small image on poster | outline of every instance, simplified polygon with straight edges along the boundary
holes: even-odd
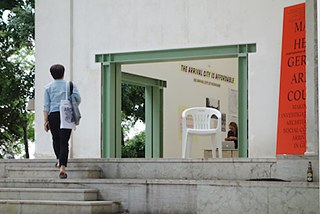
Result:
[[[216,109],[220,111],[220,100],[212,98],[208,98],[207,96],[206,101],[206,107],[208,107]]]
[[[212,108],[216,109],[220,111],[220,100],[212,98],[208,98],[207,96],[206,101],[206,107]],[[216,119],[218,118],[214,115],[211,117]]]
[[[222,132],[226,132],[226,114],[224,113],[222,113],[221,120],[221,130]]]
[[[233,89],[229,89],[229,114],[234,115],[238,115],[238,91]]]

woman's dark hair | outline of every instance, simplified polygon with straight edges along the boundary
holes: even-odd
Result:
[[[231,122],[230,121],[229,126],[231,126],[235,127],[236,130],[238,130],[237,124],[235,122]]]
[[[56,79],[61,79],[63,78],[65,69],[63,65],[57,64],[53,65],[50,68],[50,72],[53,78]]]

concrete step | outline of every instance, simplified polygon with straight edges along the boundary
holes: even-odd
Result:
[[[58,168],[50,167],[6,167],[6,177],[11,178],[59,178],[59,170]],[[66,171],[68,175],[68,179],[94,179],[101,178],[101,175],[102,171],[100,167],[90,166],[92,167],[83,167],[71,168],[67,168]]]
[[[0,188],[0,200],[45,200],[58,201],[62,199],[65,201],[93,201],[97,200],[98,190],[94,189],[65,189],[59,188]]]
[[[102,170],[101,177],[111,179],[175,179],[218,180],[242,180],[262,178],[277,178],[292,181],[305,181],[308,162],[311,161],[313,168],[313,177],[314,181],[319,181],[319,161],[318,156],[280,156],[276,158],[233,158],[211,159],[206,160],[202,159],[114,159],[110,158],[106,159],[70,159],[67,170],[80,167],[98,167]],[[56,160],[50,159],[36,159],[22,160],[6,159],[0,161],[0,178],[8,177],[8,173],[6,169],[10,167],[33,168],[52,168]],[[54,172],[50,177],[46,176],[41,176],[47,178],[58,179],[58,173]],[[67,176],[72,176],[71,171]],[[73,179],[78,179],[74,175]]]
[[[80,214],[104,214],[119,213],[119,204],[111,201],[58,201],[44,200],[40,201],[40,200],[35,201],[33,200],[0,200],[0,207],[1,213],[20,214]]]

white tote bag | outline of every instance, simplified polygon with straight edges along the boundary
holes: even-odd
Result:
[[[76,126],[74,121],[73,114],[72,106],[70,100],[68,100],[68,95],[67,91],[68,86],[68,82],[66,82],[66,96],[65,100],[61,100],[60,105],[60,128],[63,129],[76,129]]]

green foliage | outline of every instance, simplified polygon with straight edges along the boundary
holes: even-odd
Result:
[[[34,140],[34,132],[33,125],[34,115],[26,110],[26,105],[28,100],[34,97],[34,8],[34,0],[1,0],[0,3],[0,157],[2,158],[7,152],[16,155],[20,155],[25,149],[25,157],[29,158],[28,149],[28,139]]]
[[[30,5],[31,5],[32,8],[36,7],[35,6],[35,1],[33,0],[1,0],[0,3],[0,11],[8,10],[12,10],[13,8],[18,7],[25,4]]]
[[[125,142],[125,139],[128,139],[128,134],[138,120],[145,121],[145,88],[140,86],[130,85],[126,84],[122,84],[122,157],[127,158],[136,158],[145,157],[145,134],[146,133],[142,132],[138,134],[132,139],[130,139]]]
[[[145,156],[145,132],[140,132],[140,133],[134,136],[134,138],[128,140],[122,147],[122,158],[144,158]]]
[[[32,112],[28,114],[28,118],[27,131],[27,137],[30,141],[34,142],[35,140],[35,133],[34,126],[35,114]]]
[[[124,140],[127,139],[128,139],[128,135],[130,131],[130,129],[132,129],[134,125],[134,120],[130,119],[127,119],[127,117],[123,111],[122,110],[121,117],[122,123],[121,121],[122,135],[123,140],[122,144],[124,144]]]
[[[145,95],[144,97],[145,92],[145,88],[140,86],[130,85],[126,84],[122,84],[122,111],[124,115],[123,119],[132,121],[132,125],[133,124],[138,120],[140,119],[141,121],[145,122]]]

